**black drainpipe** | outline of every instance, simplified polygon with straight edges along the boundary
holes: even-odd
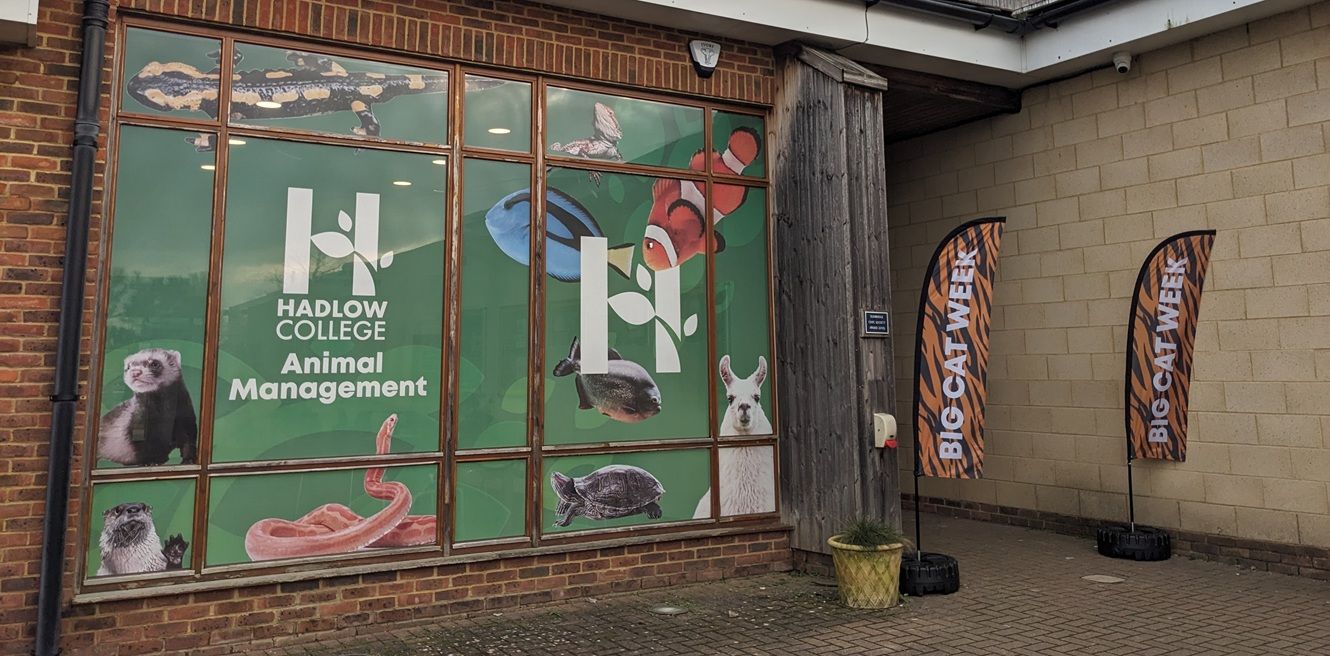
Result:
[[[39,585],[35,656],[54,656],[59,653],[58,644],[68,506],[71,451],[78,397],[80,347],[89,227],[98,136],[100,131],[99,110],[105,42],[109,8],[108,0],[84,0],[82,22],[83,44],[73,137],[73,154],[57,344],[43,535],[43,546]]]

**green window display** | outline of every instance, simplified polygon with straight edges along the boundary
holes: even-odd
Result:
[[[628,163],[682,169],[694,168],[694,155],[703,151],[705,144],[703,110],[699,108],[558,87],[548,87],[547,92],[547,141],[545,149],[548,156],[586,159],[592,162]]]
[[[196,464],[204,350],[204,322],[208,300],[208,260],[213,209],[214,153],[197,151],[185,144],[188,132],[125,125],[119,133],[119,164],[110,251],[110,276],[105,302],[104,344],[97,442],[97,467]],[[169,214],[160,211],[161,207],[174,208]]]
[[[194,478],[171,478],[159,480],[97,483],[93,485],[90,508],[89,544],[84,563],[87,577],[134,576],[191,571],[194,548],[194,504],[196,483]]]
[[[713,172],[719,175],[735,175],[760,178],[765,176],[766,172],[765,150],[763,146],[765,139],[765,130],[763,118],[757,116],[719,111],[712,113],[713,138],[716,150],[721,155],[713,164]]]
[[[581,84],[435,62],[381,61],[199,28],[175,35],[156,22],[125,15],[118,30],[121,94],[115,106],[97,352],[88,435],[97,449],[86,479],[83,584],[93,591],[203,581],[364,559],[400,561],[551,544],[635,528],[705,526],[735,518],[772,518],[778,509],[765,125],[753,111],[700,101],[604,92]]]
[[[206,557],[207,567],[274,560],[380,553],[386,550],[438,545],[437,496],[438,467],[433,464],[326,471],[290,472],[215,477],[211,480]]]
[[[236,45],[230,99],[231,121],[236,124],[434,144],[447,143],[449,74],[445,71],[376,62],[341,56],[241,43]]]
[[[432,155],[249,138],[244,146],[230,146],[225,244],[221,267],[221,318],[218,336],[218,380],[212,457],[214,461],[277,460],[374,454],[373,432],[387,414],[396,413],[404,419],[393,443],[393,453],[440,451],[439,430],[446,184],[446,167],[432,163]]]
[[[634,525],[710,519],[711,515],[709,496],[709,471],[710,449],[687,449],[680,450],[549,457],[544,458],[545,488],[541,526],[546,533],[600,529]]]
[[[218,39],[169,33],[139,28],[131,28],[126,31],[121,98],[121,109],[125,112],[155,114],[214,121],[218,118],[220,73],[219,62],[221,43]]]
[[[467,158],[463,171],[463,252],[461,278],[461,322],[458,403],[458,450],[523,446],[527,444],[529,282],[529,268],[524,265],[530,242],[530,169],[528,165]],[[499,244],[520,250],[525,259],[520,262],[506,256]],[[497,241],[492,234],[497,233],[505,236]]]
[[[719,198],[743,199],[737,209],[715,228],[727,247],[715,257],[715,339],[717,359],[718,431],[721,438],[771,435],[774,431],[774,390],[771,379],[771,353],[767,223],[765,189],[716,184],[713,193]]]
[[[520,484],[527,480],[527,461],[513,460],[463,462],[457,463],[455,488],[457,496],[454,543],[461,543],[522,536],[526,534],[527,485]]]
[[[464,98],[464,144],[470,147],[526,152],[531,151],[531,108],[532,98],[531,83],[471,74],[466,74]]]
[[[661,439],[702,438],[708,437],[706,271],[705,244],[703,185],[691,180],[610,173],[591,175],[579,169],[556,168],[548,174],[546,225],[547,241],[545,444],[569,444]]]

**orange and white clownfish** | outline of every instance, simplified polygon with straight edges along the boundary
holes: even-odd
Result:
[[[662,178],[657,180],[653,188],[653,202],[643,240],[643,260],[652,270],[663,270],[677,266],[705,250],[706,235],[703,219],[705,211],[704,182]],[[756,159],[760,146],[759,134],[750,128],[743,127],[733,130],[724,153],[712,153],[712,171],[739,175]],[[713,184],[713,225],[738,208],[745,200],[747,188],[741,185]],[[689,169],[704,172],[706,164],[704,151],[697,151],[691,160]],[[720,233],[715,233],[717,253],[725,249]]]

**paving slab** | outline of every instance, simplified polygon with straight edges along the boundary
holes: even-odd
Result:
[[[776,574],[439,620],[436,624],[385,631],[328,642],[313,642],[269,652],[274,656],[345,656],[490,655],[567,656],[711,654],[757,656],[807,654],[1164,655],[1330,654],[1330,583],[1177,558],[1160,563],[1140,563],[1100,558],[1086,539],[995,524],[924,515],[924,547],[958,557],[962,574],[962,589],[953,595],[907,599],[901,607],[885,611],[860,611],[841,608],[829,580],[798,574]],[[676,606],[687,612],[669,615],[650,612],[657,606]],[[1115,577],[1120,582],[1099,582],[1086,577]]]

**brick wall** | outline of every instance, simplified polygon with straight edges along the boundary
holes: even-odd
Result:
[[[64,628],[63,648],[75,654],[102,655],[176,653],[204,656],[249,652],[253,650],[375,632],[433,620],[445,616],[494,611],[515,606],[591,597],[791,569],[787,531],[777,531],[685,540],[671,540],[627,546],[448,565],[122,601],[73,606]],[[0,646],[0,654],[25,653]]]
[[[337,42],[387,48],[417,54],[617,83],[643,88],[694,94],[765,104],[772,102],[774,65],[770,48],[711,36],[705,38],[723,43],[725,55],[711,78],[701,79],[693,70],[687,50],[688,40],[700,35],[520,1],[478,0],[215,0],[208,2],[173,0],[111,0],[120,8],[324,39]]]
[[[1126,322],[1135,275],[1147,253],[1162,238],[1187,229],[1218,229],[1197,335],[1187,463],[1141,461],[1135,466],[1138,520],[1195,534],[1322,547],[1330,544],[1330,155],[1330,3],[1322,3],[1142,55],[1127,76],[1105,69],[1025,91],[1022,111],[888,147],[896,330],[912,346],[917,298],[924,268],[938,240],[962,220],[985,215],[1007,215],[992,337],[985,479],[973,481],[923,480],[924,496],[1087,518],[1124,519],[1127,511],[1122,387]],[[913,371],[911,348],[897,351],[897,371]],[[897,415],[909,421],[913,407],[906,384]]]
[[[43,0],[39,18],[40,46],[0,52],[0,654],[30,653],[34,627],[57,314],[79,53],[81,1]],[[63,629],[73,645],[97,645],[93,653],[147,653],[166,648],[194,649],[182,639],[242,652],[245,641],[282,635],[361,630],[385,622],[547,598],[559,598],[783,568],[789,557],[783,536],[757,535],[634,547],[628,552],[586,552],[510,563],[478,564],[294,584],[75,607]],[[113,13],[127,9],[507,67],[753,103],[771,102],[773,59],[768,48],[722,39],[727,52],[713,78],[701,81],[692,71],[685,48],[691,34],[521,2],[420,0],[215,0],[113,0]],[[99,159],[89,252],[98,253],[104,150]],[[71,594],[78,537],[71,521],[66,556],[67,588]],[[74,485],[81,485],[84,431],[81,423],[75,432]],[[94,254],[89,263],[87,303],[90,318],[97,270]],[[106,86],[114,43],[108,34]],[[70,516],[79,516],[79,496],[71,498]],[[164,642],[173,629],[190,637]],[[85,367],[91,329],[84,327]],[[108,101],[103,98],[103,126],[109,121]],[[327,600],[335,611],[314,608]],[[148,632],[142,625],[162,622]]]

